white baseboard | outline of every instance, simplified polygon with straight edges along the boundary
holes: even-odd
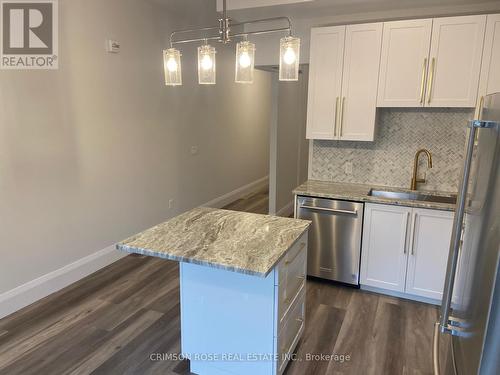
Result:
[[[0,319],[47,296],[93,273],[127,255],[127,254],[116,250],[115,244],[104,249],[85,257],[65,266],[26,283],[4,293],[0,294]]]
[[[288,217],[293,213],[294,209],[294,201],[292,201],[290,202],[276,212],[276,216],[284,217]]]
[[[209,207],[217,208],[221,208],[233,202],[238,199],[240,199],[251,193],[264,187],[268,185],[269,181],[269,175],[259,179],[223,195],[203,204],[202,206]]]
[[[441,300],[437,300],[425,297],[422,297],[405,293],[394,291],[384,289],[370,286],[366,285],[360,285],[360,288],[363,290],[391,296],[410,300],[436,305],[441,305]]]

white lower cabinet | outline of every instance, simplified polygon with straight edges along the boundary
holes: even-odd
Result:
[[[410,299],[412,295],[438,300],[442,297],[453,219],[453,212],[388,205],[367,203],[365,209],[361,264],[361,284],[364,285],[397,292],[407,294]]]
[[[441,299],[443,291],[453,220],[453,216],[452,212],[426,209],[413,209],[413,214],[412,235],[408,260],[406,283],[405,292],[412,294],[435,299]]]
[[[360,275],[362,284],[395,291],[403,292],[405,287],[405,281],[407,261],[406,247],[408,227],[411,212],[411,208],[395,206],[372,204],[365,204],[362,246],[361,270]]]

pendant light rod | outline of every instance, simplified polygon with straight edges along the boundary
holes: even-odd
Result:
[[[227,0],[223,0],[223,18],[225,19],[229,18],[227,16]]]
[[[232,38],[245,37],[243,36],[264,34],[281,32],[286,33],[290,36],[292,35],[292,23],[289,17],[281,16],[283,17],[274,17],[254,20],[231,24],[232,27],[279,21],[287,21],[288,26],[284,27],[242,32],[240,33],[234,33],[226,32],[225,26],[226,22],[221,22],[220,27],[206,27],[190,29],[186,29],[173,31],[170,35],[170,46],[173,47],[173,45],[178,44],[196,42],[207,40],[217,40],[223,42],[228,42]],[[219,31],[219,35],[215,36],[207,36],[198,38],[182,39],[175,40],[175,37],[181,34],[199,32],[206,32],[208,31]],[[229,22],[226,23],[229,27]],[[230,20],[226,18],[227,19],[221,21]]]

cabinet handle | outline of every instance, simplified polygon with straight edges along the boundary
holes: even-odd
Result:
[[[408,241],[407,236],[408,238],[408,234],[409,218],[410,212],[407,212],[405,232],[404,246],[404,250],[403,253],[406,254],[406,252]]]
[[[329,212],[334,213],[346,214],[353,215],[357,215],[359,211],[355,210],[348,210],[334,209],[322,207],[318,207],[306,205],[302,205],[298,208],[310,209],[313,210]]]
[[[343,124],[344,112],[345,97],[342,97],[340,113],[340,121],[339,137],[343,136],[342,135]]]
[[[432,95],[433,81],[434,77],[435,63],[435,58],[432,58],[431,62],[430,73],[428,89],[428,101],[429,105],[431,103]]]
[[[413,220],[412,234],[411,243],[411,254],[412,256],[416,254],[414,254],[415,240],[415,232],[417,216],[417,213],[414,213]]]
[[[334,137],[338,136],[337,135],[338,117],[339,97],[337,95],[336,99],[334,115]]]
[[[423,66],[422,71],[421,83],[420,98],[420,103],[423,104],[425,99],[425,81],[427,65],[427,58],[424,58]]]

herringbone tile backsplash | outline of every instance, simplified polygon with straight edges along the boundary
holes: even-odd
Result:
[[[352,182],[409,188],[415,152],[422,147],[427,149],[433,154],[433,168],[427,170],[425,156],[420,157],[420,176],[426,175],[427,183],[419,185],[419,189],[425,190],[456,191],[458,185],[463,159],[467,122],[473,115],[473,111],[469,109],[444,108],[434,109],[399,109],[378,109],[378,123],[374,142],[326,141],[316,139],[313,143],[313,153],[310,167],[312,179],[340,182]],[[353,166],[352,174],[345,174],[345,165],[349,161]]]

